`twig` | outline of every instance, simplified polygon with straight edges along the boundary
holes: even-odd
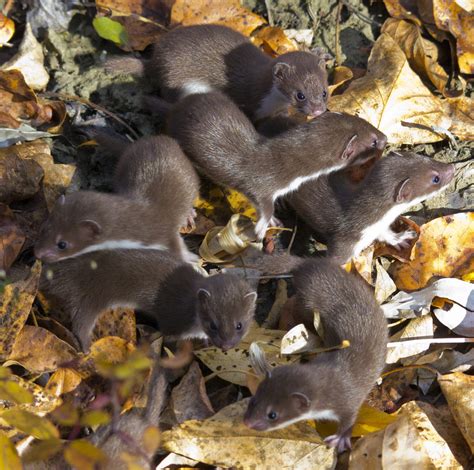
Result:
[[[447,129],[437,126],[429,126],[417,123],[413,123],[405,121],[401,121],[401,126],[412,128],[416,128],[429,131],[441,136],[448,138],[455,149],[458,151],[459,147],[453,134]]]
[[[341,62],[340,43],[340,20],[343,2],[342,4],[342,0],[339,0],[338,2],[336,14],[335,40],[335,59],[336,65],[340,65],[342,61]]]
[[[296,236],[297,230],[297,224],[295,224],[292,235],[290,241],[287,251],[288,254],[290,254],[294,241]]]
[[[9,13],[14,3],[14,0],[7,0],[7,1],[2,11],[2,12],[4,16],[8,16]]]
[[[124,120],[115,114],[100,105],[93,103],[87,99],[72,95],[65,95],[60,93],[48,92],[44,92],[41,96],[60,99],[64,101],[74,101],[82,103],[105,114],[111,118],[115,120],[121,124],[137,139],[140,137]]]
[[[274,26],[274,20],[272,11],[270,7],[270,0],[265,0],[265,4],[267,12],[268,22],[270,26]]]
[[[351,5],[345,0],[341,0],[342,2],[346,8],[357,16],[362,20],[370,24],[374,24],[380,27],[383,25],[379,22],[365,15],[359,11]]]
[[[397,341],[387,343],[387,347],[394,347],[398,345],[407,343],[412,344],[447,344],[470,343],[474,343],[474,338],[416,338],[412,339],[408,338]]]
[[[411,365],[407,365],[403,367],[396,368],[382,374],[381,377],[384,378],[394,373],[406,370],[407,369],[425,369],[430,371],[436,375],[437,376],[441,375],[440,374],[435,368],[425,365],[419,365],[413,364]]]

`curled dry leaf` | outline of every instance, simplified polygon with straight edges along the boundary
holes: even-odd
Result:
[[[397,342],[401,340],[412,339],[419,337],[429,337],[433,336],[433,320],[430,315],[426,315],[419,318],[412,319],[405,327],[390,338],[390,342]],[[396,363],[399,359],[416,355],[430,348],[428,343],[419,343],[411,344],[410,341],[405,342],[401,341],[397,345],[388,347],[386,362],[389,364]]]
[[[16,259],[20,252],[25,240],[25,235],[17,223],[13,212],[4,204],[0,203],[0,271],[7,271]]]
[[[396,286],[392,279],[378,259],[375,264],[376,269],[375,292],[375,297],[378,303],[381,304],[396,291]]]
[[[438,381],[456,422],[471,450],[474,454],[474,377],[458,372],[456,373],[443,376]]]
[[[3,293],[2,300],[0,304],[0,356],[4,361],[10,355],[17,337],[24,325],[29,315],[37,291],[40,273],[41,273],[41,262],[36,262],[29,275],[25,280],[5,285]]]
[[[29,23],[27,22],[24,35],[17,54],[10,60],[1,66],[1,70],[18,70],[23,74],[26,84],[34,90],[44,90],[49,80],[49,76],[44,66],[44,56],[42,46],[37,40],[32,31]]]
[[[188,421],[169,431],[164,432],[162,436],[162,445],[167,450],[204,463],[224,467],[251,468],[268,468],[270,462],[272,468],[299,468],[297,470],[314,469],[316,461],[318,469],[334,468],[335,462],[335,451],[324,444],[314,429],[304,422],[279,430],[264,433],[247,428],[241,421],[248,403],[248,399],[242,400],[223,409],[215,416],[204,421]]]
[[[421,289],[435,276],[448,277],[461,277],[465,274],[474,271],[474,212],[467,212],[437,218],[421,226],[420,236],[411,253],[411,259],[409,263],[395,262],[391,273],[398,288],[406,291]]]
[[[468,141],[474,140],[474,98],[465,96],[454,99],[447,99],[444,104],[447,113],[452,120],[451,132],[461,139],[461,140]]]
[[[9,363],[14,363],[19,364],[33,374],[40,374],[46,372],[55,371],[60,365],[73,360],[77,357],[76,351],[68,344],[57,337],[46,329],[29,325],[25,325],[16,338],[14,345],[8,359]]]
[[[239,0],[221,0],[217,3],[213,0],[197,0],[190,2],[187,0],[176,0],[172,8],[171,17],[171,23],[176,24],[189,25],[207,23],[215,23],[224,25],[232,28],[248,36],[258,27],[266,22],[263,18],[242,7]]]
[[[60,367],[53,373],[48,382],[45,388],[48,392],[57,397],[70,392],[76,389],[82,381],[82,377],[80,373],[72,369]]]
[[[117,309],[107,310],[101,314],[94,329],[92,340],[94,341],[100,338],[108,336],[114,336],[122,338],[131,343],[136,344],[136,331],[135,314],[132,309],[116,308]]]
[[[283,30],[279,27],[267,26],[257,30],[252,36],[252,40],[254,44],[262,49],[269,54],[275,56],[294,51],[298,49],[297,45],[293,40],[289,39]]]
[[[453,0],[433,0],[433,7],[432,11],[436,25],[439,29],[450,32],[456,39],[456,45],[459,68],[462,73],[470,74],[474,74],[474,16],[471,11],[467,11],[459,5]]]
[[[369,58],[367,75],[352,82],[343,94],[331,97],[329,104],[330,110],[356,114],[368,121],[387,135],[389,142],[395,144],[412,144],[434,142],[441,139],[436,133],[420,128],[403,126],[402,121],[431,128],[433,126],[449,129],[451,122],[450,118],[445,115],[440,99],[432,95],[415,72],[411,68],[405,55],[396,42],[390,35],[385,33],[380,36],[375,43]]]
[[[432,41],[423,37],[421,28],[412,22],[390,18],[385,21],[381,31],[390,35],[398,44],[405,54],[412,68],[421,76],[428,78],[438,90],[444,93],[448,79],[448,75],[438,61],[438,46]]]

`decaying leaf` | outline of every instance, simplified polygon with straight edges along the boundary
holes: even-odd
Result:
[[[474,377],[458,372],[443,376],[438,381],[456,422],[471,450],[474,454]]]
[[[132,309],[117,308],[103,312],[99,318],[94,329],[92,340],[94,341],[102,337],[111,336],[116,336],[122,338],[131,343],[136,343],[136,331],[135,314]]]
[[[445,100],[445,108],[452,121],[451,131],[462,140],[467,141],[474,140],[474,98],[465,96],[463,96],[458,98]]]
[[[217,3],[212,0],[198,0],[191,2],[184,0],[176,0],[172,8],[171,17],[171,22],[177,24],[188,25],[206,23],[213,23],[222,24],[232,28],[248,36],[258,27],[265,23],[264,19],[241,6],[239,0],[222,0]]]
[[[441,217],[428,222],[421,227],[420,237],[412,251],[410,263],[402,263],[396,262],[391,273],[396,284],[399,289],[409,291],[423,288],[434,276],[451,277],[460,277],[465,274],[474,271],[474,212],[467,212]]]
[[[25,240],[25,237],[23,232],[16,222],[13,212],[4,204],[0,203],[0,271],[7,271],[13,263],[19,254]]]
[[[343,94],[331,97],[329,104],[331,110],[356,114],[365,119],[386,134],[390,143],[397,144],[412,144],[439,141],[440,137],[435,133],[420,128],[403,126],[402,121],[429,127],[434,126],[449,129],[452,121],[445,115],[440,99],[432,95],[416,74],[411,68],[405,55],[396,42],[390,35],[385,33],[380,36],[375,43],[370,55],[367,74],[363,77],[352,82]]]
[[[333,468],[335,461],[335,451],[324,444],[314,429],[304,422],[279,430],[265,433],[249,429],[241,421],[249,400],[243,400],[221,410],[217,415],[204,421],[188,421],[169,431],[164,432],[162,436],[162,444],[165,449],[207,464],[225,467],[250,468],[284,468],[313,469],[316,461],[319,469]]]
[[[52,375],[47,384],[45,388],[48,392],[57,397],[70,392],[77,388],[81,382],[83,378],[81,374],[72,369],[59,367]]]
[[[6,285],[3,292],[2,301],[0,305],[0,357],[4,360],[10,355],[18,334],[23,327],[30,313],[32,304],[36,295],[41,269],[41,262],[36,262],[31,271],[27,279]]]
[[[278,55],[297,50],[298,48],[296,43],[287,37],[284,31],[278,27],[267,26],[257,30],[256,33],[252,35],[252,40],[255,45],[262,48],[265,51],[272,55]]]

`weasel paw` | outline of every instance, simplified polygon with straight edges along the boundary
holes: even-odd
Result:
[[[332,447],[336,448],[337,452],[340,453],[351,449],[351,445],[350,436],[346,435],[342,435],[336,434],[335,435],[331,435],[327,437],[324,441],[326,444]]]

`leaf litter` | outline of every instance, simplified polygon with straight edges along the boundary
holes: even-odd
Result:
[[[76,68],[57,35],[50,33],[55,50],[34,38],[45,21],[44,11],[32,9],[22,42],[15,37],[18,53],[2,66],[0,85],[4,106],[0,108],[0,204],[0,310],[3,332],[1,339],[4,368],[0,369],[1,466],[21,469],[21,460],[32,462],[54,458],[80,469],[106,467],[111,448],[86,436],[105,430],[127,447],[113,465],[141,469],[158,447],[169,456],[164,461],[242,468],[316,468],[334,468],[337,456],[321,439],[332,432],[325,423],[302,422],[268,434],[250,430],[241,421],[249,398],[261,380],[250,359],[251,344],[258,344],[273,366],[299,360],[301,350],[318,351],[313,335],[298,325],[292,331],[272,329],[289,323],[293,314],[291,279],[260,279],[259,292],[266,299],[257,310],[258,321],[237,347],[227,352],[195,345],[192,365],[172,369],[168,409],[174,415],[169,429],[146,428],[141,436],[113,435],[120,411],[132,421],[145,404],[149,349],[159,334],[154,327],[142,325],[132,310],[117,309],[104,313],[96,328],[90,353],[81,353],[60,312],[49,310],[37,290],[41,266],[28,256],[42,222],[59,195],[77,186],[107,188],[108,182],[101,176],[108,164],[95,160],[90,151],[83,161],[65,150],[74,138],[67,125],[86,121],[84,104],[71,98],[71,86],[87,99],[91,96],[133,121],[138,116],[127,101],[127,84],[115,78],[110,82],[94,64],[90,72]],[[388,247],[370,247],[351,266],[373,287],[392,328],[386,373],[361,409],[352,436],[358,438],[349,458],[349,468],[388,468],[416,462],[417,468],[463,468],[473,447],[472,352],[468,340],[474,336],[472,297],[474,232],[472,212],[449,213],[438,216],[415,214],[420,238],[402,254]],[[463,75],[473,71],[471,19],[461,2],[433,0],[431,22],[425,4],[416,15],[396,0],[384,0],[389,14],[370,47],[367,68],[336,64],[331,87],[330,109],[359,114],[387,134],[392,148],[420,144],[427,154],[455,155],[443,142],[449,132],[457,140],[459,162],[472,148],[474,125],[470,85]],[[298,30],[307,44],[307,28],[284,33],[284,8],[266,12],[270,21],[242,6],[237,0],[192,2],[156,2],[100,0],[94,21],[75,11],[87,27],[67,33],[84,45],[94,27],[98,35],[128,51],[141,51],[176,24],[221,23],[241,31],[272,57],[297,48]],[[255,210],[244,196],[230,189],[212,188],[195,203],[202,223],[186,232],[196,239],[195,251],[212,263],[231,264],[244,255],[251,242],[236,222],[255,219]],[[67,105],[60,97],[52,101],[32,90],[43,90],[48,82],[68,95]],[[53,30],[64,31],[73,16],[62,4]],[[442,56],[455,50],[458,67],[453,80]],[[301,26],[307,25],[305,16],[326,23],[329,18],[317,19],[312,1],[300,16]],[[112,47],[94,37],[87,45],[90,55]],[[345,33],[357,18],[346,21],[341,17],[330,20]],[[284,237],[278,231],[271,241],[280,250]],[[136,447],[142,437],[147,459]],[[325,33],[314,30],[316,46]],[[93,119],[103,119],[99,111],[92,108]],[[62,137],[53,141],[44,139],[53,133]],[[124,87],[118,99],[113,88]],[[275,26],[275,15],[283,22]],[[3,27],[12,29],[11,19]],[[355,12],[353,1],[346,4]],[[88,80],[93,73],[99,81]],[[43,8],[56,4],[51,0]]]

